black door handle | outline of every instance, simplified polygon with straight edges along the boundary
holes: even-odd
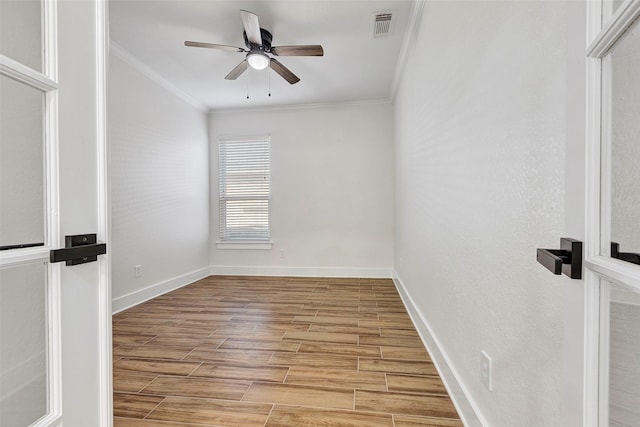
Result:
[[[561,238],[560,249],[537,249],[537,261],[554,274],[558,275],[563,273],[573,279],[581,279],[582,267],[582,242],[574,239],[566,238]]]
[[[626,252],[619,252],[619,243],[615,242],[611,242],[611,257],[632,263],[640,265],[640,254],[636,253]]]
[[[86,234],[84,235],[65,236],[65,249],[50,250],[50,262],[55,263],[65,261],[67,266],[76,265],[96,261],[98,256],[106,253],[106,243],[97,243],[97,238],[96,234]]]

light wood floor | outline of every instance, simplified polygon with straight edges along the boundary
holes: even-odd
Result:
[[[244,427],[359,426],[363,427],[462,426],[455,409],[406,312],[391,279],[332,279],[212,276],[124,311],[113,317],[115,427],[239,426]]]

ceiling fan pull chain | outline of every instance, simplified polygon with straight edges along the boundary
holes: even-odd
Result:
[[[249,99],[249,74],[251,73],[248,73],[246,79],[246,86],[247,94],[246,99]]]
[[[271,97],[271,72],[269,72],[268,75],[268,87],[269,91],[268,92],[268,96]]]

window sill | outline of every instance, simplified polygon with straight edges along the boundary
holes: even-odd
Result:
[[[273,245],[273,241],[240,241],[236,242],[224,241],[217,241],[216,244],[217,249],[226,250],[271,250]]]

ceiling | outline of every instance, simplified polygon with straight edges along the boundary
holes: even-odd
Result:
[[[305,104],[362,102],[390,99],[410,22],[413,0],[256,0],[252,1],[236,0],[110,0],[110,30],[113,52],[144,69],[198,107],[209,110],[219,110]],[[245,9],[258,15],[261,27],[273,33],[273,45],[321,44],[324,49],[324,57],[277,57],[281,62],[302,80],[292,86],[270,69],[259,71],[250,68],[235,81],[225,80],[225,76],[244,58],[245,54],[211,49],[184,47],[184,41],[188,40],[244,47],[240,9]],[[393,12],[391,34],[374,39],[372,30],[374,13]]]

